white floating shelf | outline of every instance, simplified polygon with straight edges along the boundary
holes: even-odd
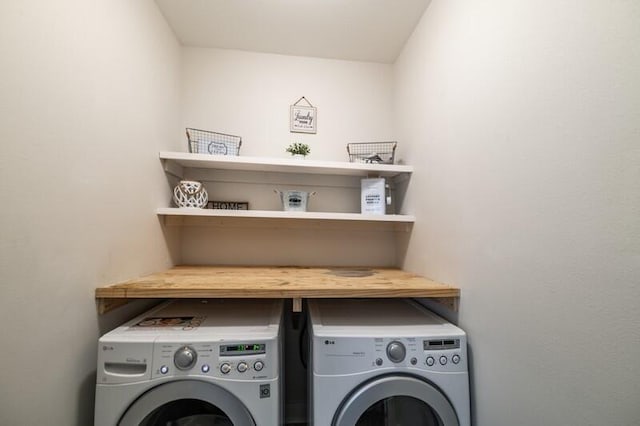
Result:
[[[412,166],[404,165],[374,164],[342,162],[286,159],[287,158],[274,158],[239,156],[226,156],[160,151],[160,159],[164,161],[166,170],[175,169],[175,166],[191,168],[201,168],[231,170],[289,173],[319,174],[328,175],[359,176],[377,175],[383,177],[392,177],[403,174],[410,174],[414,171]]]
[[[357,213],[313,212],[274,211],[260,210],[224,210],[210,209],[188,208],[157,208],[157,214],[161,216],[211,217],[224,218],[247,218],[270,219],[305,220],[345,221],[374,222],[403,223],[410,224],[415,222],[415,217],[411,215],[365,215]]]

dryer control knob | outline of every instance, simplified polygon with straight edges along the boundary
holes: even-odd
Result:
[[[404,345],[400,342],[396,341],[393,341],[387,345],[387,355],[390,361],[395,362],[393,363],[398,363],[402,362],[405,358],[406,354],[406,350]]]
[[[184,346],[177,350],[174,356],[174,363],[177,368],[181,370],[187,370],[191,368],[195,365],[197,359],[197,355],[196,351],[192,348],[188,346]]]
[[[222,363],[224,364],[220,365],[220,369],[221,373],[226,374],[230,373],[231,369],[231,367],[229,363]]]
[[[238,372],[243,373],[247,371],[248,367],[246,363],[244,362],[240,362],[237,366],[237,368]]]
[[[261,361],[256,361],[254,364],[254,369],[257,371],[261,371],[264,367],[264,363]]]

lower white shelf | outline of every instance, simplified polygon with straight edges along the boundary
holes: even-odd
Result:
[[[157,208],[157,214],[161,216],[211,217],[218,218],[243,218],[266,219],[307,220],[338,221],[375,222],[402,223],[411,224],[415,222],[415,217],[411,215],[365,215],[356,213],[314,212],[278,211],[258,210],[225,210],[211,209],[189,208]]]

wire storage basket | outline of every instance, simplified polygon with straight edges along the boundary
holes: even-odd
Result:
[[[186,131],[189,147],[189,152],[194,153],[198,153],[218,155],[227,155],[238,156],[242,141],[241,137],[217,132],[188,128],[187,127]]]
[[[393,164],[397,142],[365,142],[361,143],[347,143],[347,150],[350,162],[381,164]]]

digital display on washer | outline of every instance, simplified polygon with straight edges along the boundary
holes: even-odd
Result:
[[[262,354],[266,353],[266,344],[262,343],[240,343],[242,344],[224,345],[220,345],[220,356],[232,356],[251,355]]]

